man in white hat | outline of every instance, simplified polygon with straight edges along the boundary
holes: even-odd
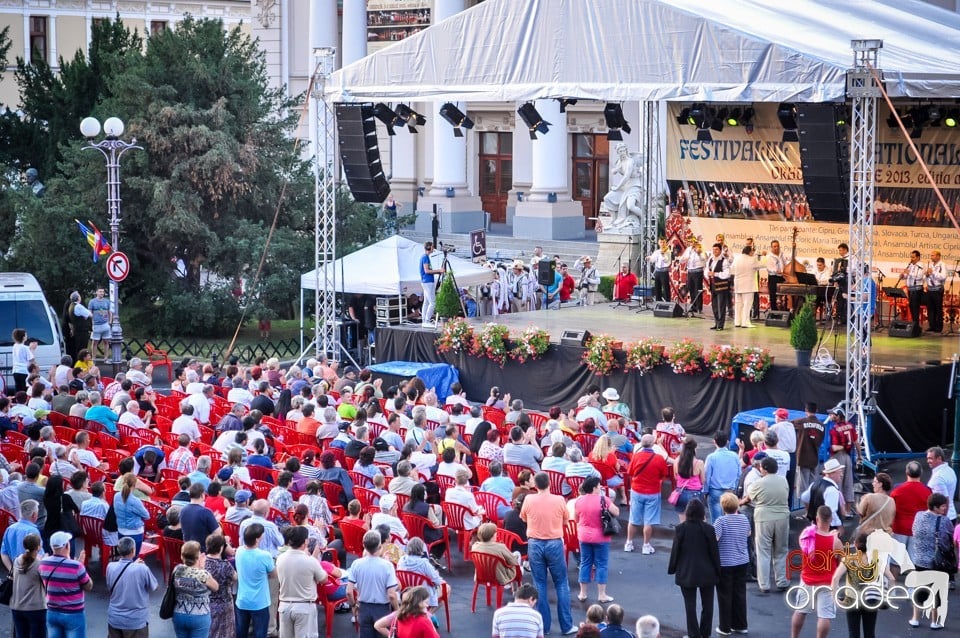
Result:
[[[526,272],[524,262],[518,259],[512,263],[511,274],[508,279],[509,283],[509,292],[511,312],[522,312],[530,310],[532,298],[530,295],[530,275]]]
[[[600,277],[595,266],[594,268],[591,256],[584,256],[579,259],[575,265],[580,265],[581,269],[581,276],[579,281],[577,287],[580,292],[581,305],[589,306],[594,304],[596,292],[600,283]]]
[[[801,496],[801,501],[807,505],[807,518],[815,522],[817,508],[823,505],[830,507],[832,513],[831,528],[837,529],[842,525],[841,517],[840,492],[839,485],[844,473],[844,467],[835,457],[827,460],[822,469],[822,477],[807,489]]]
[[[404,545],[408,537],[408,533],[402,522],[398,517],[397,512],[397,497],[393,494],[385,494],[380,497],[379,504],[379,511],[371,516],[370,526],[372,530],[382,524],[387,525],[390,529],[392,534],[397,535],[402,541]]]
[[[605,389],[601,395],[607,402],[603,408],[603,412],[610,413],[615,413],[620,415],[629,420],[631,418],[629,405],[620,402],[620,396],[615,388],[610,387]]]

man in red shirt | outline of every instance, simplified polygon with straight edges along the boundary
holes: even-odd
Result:
[[[569,301],[576,286],[576,283],[573,277],[568,273],[568,267],[564,262],[560,266],[560,272],[562,279],[560,290],[560,299],[561,303]]]
[[[624,552],[634,552],[633,535],[636,527],[643,526],[643,539],[642,554],[653,554],[655,550],[650,542],[652,536],[653,526],[660,523],[661,505],[661,483],[668,475],[666,461],[653,450],[655,440],[653,434],[644,434],[640,441],[640,450],[634,454],[627,472],[631,480],[630,513]]]
[[[892,528],[893,536],[899,541],[910,546],[912,542],[912,527],[916,513],[927,509],[927,499],[933,491],[921,481],[922,471],[921,463],[915,461],[910,461],[905,465],[906,482],[893,489],[890,495],[893,499],[896,508]]]
[[[828,636],[832,620],[836,615],[834,592],[831,586],[833,575],[838,566],[836,554],[844,549],[836,530],[831,530],[832,511],[828,506],[824,505],[819,507],[816,514],[815,529],[807,528],[801,535],[801,547],[803,551],[803,558],[801,570],[801,584],[790,588],[787,595],[788,604],[794,608],[791,625],[791,638],[799,638],[807,614],[815,611],[818,617],[816,636],[819,638]],[[804,546],[804,538],[813,531],[811,544]]]
[[[623,263],[614,283],[614,301],[628,301],[632,295],[634,287],[639,283],[635,274],[630,272],[629,263]]]
[[[850,504],[855,502],[854,487],[854,470],[852,458],[853,451],[857,444],[858,437],[856,429],[852,424],[846,421],[844,411],[838,408],[829,413],[829,421],[833,421],[833,427],[830,433],[830,457],[834,458],[844,466],[844,474],[843,479],[839,487],[846,503]]]

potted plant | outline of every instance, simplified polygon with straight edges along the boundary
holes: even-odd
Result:
[[[582,359],[584,364],[590,371],[599,376],[604,376],[611,373],[617,367],[616,362],[613,345],[614,337],[607,335],[602,334],[598,335],[593,335],[586,344],[586,350],[583,355]]]
[[[502,368],[508,357],[510,348],[507,343],[509,336],[509,329],[503,325],[491,323],[485,323],[479,330],[474,332],[473,344],[470,351],[472,355],[482,358],[486,357],[494,361]]]
[[[454,285],[452,277],[444,276],[439,289],[437,292],[435,303],[435,313],[438,319],[445,320],[463,315],[459,293]]]
[[[689,338],[685,338],[679,342],[674,343],[672,347],[666,352],[666,358],[674,373],[679,375],[683,374],[694,375],[700,372],[703,368],[703,345]]]
[[[798,367],[810,367],[812,351],[817,342],[818,337],[814,311],[816,299],[812,296],[807,296],[805,302],[791,322],[790,333],[790,344],[796,351]]]
[[[545,330],[532,326],[530,326],[514,340],[514,346],[510,353],[510,357],[522,364],[528,359],[535,360],[545,354],[550,344],[550,334]]]
[[[664,357],[665,346],[651,339],[642,339],[637,342],[628,345],[626,351],[627,352],[625,370],[635,370],[640,376],[644,376],[647,372],[651,371],[654,367],[663,363]]]
[[[436,341],[436,348],[439,353],[455,352],[465,352],[469,351],[473,344],[474,338],[474,332],[471,326],[463,318],[456,318],[446,323],[441,330],[441,334]]]

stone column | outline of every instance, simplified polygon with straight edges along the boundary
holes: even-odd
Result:
[[[506,212],[506,222],[512,226],[517,204],[523,198],[529,196],[532,185],[532,141],[529,136],[527,127],[518,114],[515,113],[515,124],[512,137],[513,177],[512,188],[509,192],[509,199]]]
[[[433,112],[423,113],[432,129],[432,155],[433,179],[427,194],[418,200],[416,228],[420,232],[430,232],[433,206],[436,205],[441,212],[440,217],[442,232],[463,233],[483,227],[484,217],[480,198],[469,192],[467,177],[468,158],[467,153],[467,136],[473,132],[466,132],[464,137],[455,137],[451,125],[440,117],[439,112],[443,102],[430,103]],[[466,0],[436,0],[432,23],[436,24],[464,10]],[[468,105],[458,101],[457,107],[466,114]]]
[[[343,22],[342,26],[343,38],[342,65],[346,66],[363,58],[367,55],[367,0],[343,0]]]
[[[537,140],[531,141],[532,151],[532,186],[529,196],[517,203],[513,224],[513,237],[537,239],[571,239],[584,237],[583,207],[580,203],[571,200],[569,186],[570,152],[565,113],[561,113],[559,101],[552,99],[535,101],[535,107],[543,119],[551,125],[548,134],[537,133]],[[524,135],[528,133],[528,127],[520,120]]]

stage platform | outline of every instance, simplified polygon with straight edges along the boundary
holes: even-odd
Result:
[[[795,353],[789,342],[790,328],[764,326],[762,319],[755,323],[756,328],[734,328],[732,319],[728,319],[724,330],[719,332],[709,329],[715,324],[709,310],[702,316],[671,318],[655,317],[650,310],[638,314],[635,308],[606,303],[599,305],[503,315],[469,320],[476,325],[490,320],[505,325],[517,333],[532,325],[547,330],[555,343],[564,330],[587,330],[592,334],[608,334],[626,343],[643,338],[651,338],[666,344],[688,337],[705,344],[763,347],[771,351],[777,365],[795,366]],[[950,362],[951,357],[960,351],[960,334],[942,335],[931,333],[915,338],[891,338],[885,329],[873,332],[871,353],[876,373],[904,370]],[[845,364],[846,327],[840,325],[834,333],[819,323],[818,328],[822,337],[822,344],[841,365]]]

